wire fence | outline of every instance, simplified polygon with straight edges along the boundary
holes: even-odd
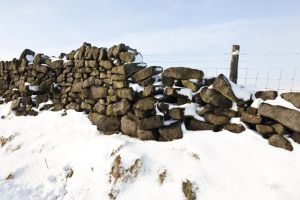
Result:
[[[300,92],[300,68],[281,68],[277,69],[267,68],[244,68],[240,67],[238,73],[238,84],[241,85],[246,86],[257,89],[272,90],[276,90],[280,92],[289,91],[296,92]],[[229,77],[230,69],[225,67],[226,68],[201,68],[204,72],[207,77],[214,77],[220,74],[223,74]]]
[[[295,92],[300,92],[300,52],[288,52],[284,53],[272,52],[255,53],[248,52],[244,53],[240,53],[240,56],[238,72],[238,84],[246,86],[255,89],[272,90],[276,90],[280,92],[290,91]],[[188,66],[198,68],[204,71],[206,77],[214,77],[220,74],[223,74],[229,77],[230,69],[229,64],[230,66],[231,53],[179,53],[175,54],[146,54],[145,57],[149,59],[150,63],[165,66]],[[198,67],[202,65],[209,66],[221,66],[219,67]]]

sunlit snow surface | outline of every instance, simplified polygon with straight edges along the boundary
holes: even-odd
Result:
[[[121,135],[106,136],[99,133],[83,113],[68,110],[66,116],[62,116],[62,112],[42,111],[37,117],[17,117],[9,111],[10,104],[0,105],[0,115],[7,117],[0,120],[0,137],[15,136],[12,140],[0,148],[0,199],[109,199],[108,194],[112,186],[107,179],[115,156],[111,156],[112,151],[123,145],[119,153],[122,158],[122,164],[127,167],[133,164],[134,160],[140,158],[142,162],[142,169],[134,180],[120,185],[117,199],[129,200],[150,200],[157,199],[170,200],[185,199],[181,189],[182,181],[189,179],[197,189],[196,191],[197,199],[206,200],[236,200],[251,200],[258,199],[283,200],[299,200],[300,174],[300,145],[291,141],[295,150],[291,152],[270,146],[267,141],[253,131],[248,130],[240,134],[236,134],[225,131],[214,133],[209,131],[185,132],[183,139],[170,142],[141,141]],[[167,169],[167,177],[163,185],[158,182],[158,174]],[[71,178],[65,179],[68,168],[75,172]],[[15,177],[11,180],[4,180],[11,172]],[[194,158],[195,153],[200,159]]]

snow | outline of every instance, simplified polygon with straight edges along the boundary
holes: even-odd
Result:
[[[230,81],[229,81],[233,92],[238,99],[243,99],[241,100],[247,101],[251,99],[252,93],[248,89],[243,86],[238,85]]]
[[[187,88],[182,88],[176,92],[179,94],[187,97],[190,99],[191,100],[192,100],[193,94],[194,94],[191,89]]]
[[[40,91],[40,87],[39,86],[35,86],[29,85],[28,88],[30,91],[35,91],[36,92]]]
[[[250,129],[240,134],[233,134],[227,131],[216,133],[209,131],[185,131],[183,139],[168,142],[142,141],[118,134],[108,136],[100,134],[87,118],[86,114],[68,110],[66,116],[62,116],[63,111],[58,112],[42,111],[37,117],[26,116],[16,117],[9,109],[11,103],[0,105],[0,114],[7,117],[0,120],[0,136],[7,137],[13,135],[13,139],[0,148],[0,199],[109,199],[108,195],[111,189],[115,187],[119,190],[117,200],[153,200],[185,200],[184,196],[181,190],[182,181],[188,179],[193,183],[196,190],[197,199],[208,200],[220,199],[243,200],[263,199],[268,200],[280,200],[284,199],[295,200],[300,199],[299,187],[300,173],[300,146],[290,140],[295,150],[291,152],[270,146],[267,141]],[[137,158],[142,161],[142,166],[136,178],[128,182],[118,182],[116,187],[108,181],[109,175],[115,156],[111,156],[112,151],[119,149],[116,154],[121,156],[122,167],[129,168]],[[164,184],[159,184],[158,175],[165,170],[167,175]],[[10,172],[15,176],[12,180],[4,180]],[[72,169],[74,173],[72,177],[66,178],[67,173]]]
[[[138,92],[143,92],[144,91],[144,87],[143,87],[136,83],[129,83],[129,87],[133,89],[133,91]]]
[[[232,55],[239,55],[239,50],[236,50],[232,52]]]
[[[296,108],[293,104],[287,101],[280,97],[282,96],[278,95],[276,99],[272,100],[268,100],[264,101],[260,98],[254,100],[251,106],[251,107],[258,108],[260,104],[264,102],[264,103],[268,103],[268,104],[277,106],[281,106],[291,109],[295,110],[299,112],[300,112],[300,109]]]

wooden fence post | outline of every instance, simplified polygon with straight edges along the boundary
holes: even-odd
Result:
[[[232,54],[231,60],[230,71],[230,75],[229,77],[232,82],[237,83],[238,75],[238,66],[239,56],[240,46],[238,45],[233,45],[232,47],[232,51],[231,56]]]

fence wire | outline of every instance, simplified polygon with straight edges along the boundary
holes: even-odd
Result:
[[[250,52],[240,53],[238,73],[238,84],[251,87],[255,89],[272,90],[276,90],[281,92],[285,91],[300,92],[300,52],[285,52],[276,51],[272,52]],[[231,57],[231,53],[224,52],[214,53],[200,53],[187,52],[185,53],[155,54],[145,54],[151,64],[161,64],[164,66],[188,66],[200,69],[204,71],[206,77],[214,77],[220,74],[223,74],[229,77],[230,70],[229,66]],[[221,66],[219,67],[200,67],[201,65],[212,66]],[[289,67],[280,67],[285,65]]]

